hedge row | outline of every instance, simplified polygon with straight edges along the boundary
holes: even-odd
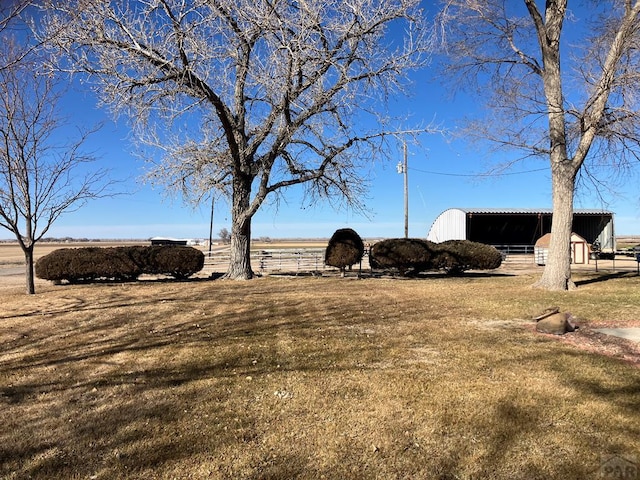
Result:
[[[36,276],[42,279],[56,281],[67,281],[71,283],[86,282],[98,280],[129,281],[136,280],[141,274],[160,275],[168,275],[180,279],[187,278],[201,270],[204,265],[204,254],[200,251],[191,247],[177,246],[129,246],[125,247],[106,247],[68,248],[56,250],[38,260],[35,269]]]
[[[451,274],[458,274],[467,270],[486,269],[494,269],[500,267],[502,260],[502,254],[492,246],[466,240],[452,240],[440,243],[436,243],[420,239],[402,239],[389,239],[378,242],[372,246],[369,259],[371,267],[375,269],[390,269],[397,270],[406,275],[416,274],[427,270],[443,270]]]

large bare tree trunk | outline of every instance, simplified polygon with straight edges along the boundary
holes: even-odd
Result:
[[[543,68],[541,72],[547,104],[547,113],[549,124],[549,131],[553,213],[548,259],[542,277],[535,285],[550,290],[566,290],[576,287],[571,278],[570,251],[570,241],[572,230],[574,189],[578,162],[574,162],[568,155],[566,122],[561,71],[560,50],[560,40],[568,0],[551,0],[546,3],[546,14],[544,22],[533,1],[525,0],[537,30],[539,42],[542,54]]]
[[[238,217],[234,216],[232,228],[230,251],[231,254],[229,268],[224,278],[238,280],[252,279],[253,275],[250,258],[251,232],[251,218],[242,221],[238,221]]]
[[[552,166],[553,212],[551,231],[551,239],[547,261],[542,276],[535,286],[550,290],[568,290],[576,287],[571,278],[571,267],[570,244],[572,230],[573,212],[573,201],[575,186],[575,174],[567,170],[575,168],[568,161],[560,165],[556,164]]]
[[[244,280],[253,278],[253,272],[251,266],[250,254],[251,238],[251,221],[252,217],[248,214],[249,210],[251,189],[251,176],[246,176],[236,175],[233,185],[232,206],[232,224],[230,254],[230,262],[228,270],[224,278],[238,280]]]

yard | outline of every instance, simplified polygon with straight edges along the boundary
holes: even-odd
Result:
[[[634,273],[613,275],[591,272],[578,276],[581,288],[569,293],[534,290],[532,275],[491,273],[453,278],[435,275],[419,279],[308,277],[267,277],[245,282],[198,279],[179,283],[162,281],[74,286],[39,285],[37,296],[24,296],[20,288],[0,290],[0,479],[229,479],[564,479],[613,478],[611,465],[637,469],[640,458],[640,352],[638,345],[592,332],[596,326],[640,326],[640,278]],[[555,304],[581,318],[579,331],[560,338],[536,333],[531,317]]]

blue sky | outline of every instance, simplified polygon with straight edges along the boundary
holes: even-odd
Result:
[[[425,238],[432,223],[440,213],[448,208],[551,208],[551,186],[547,160],[542,159],[526,161],[512,168],[507,175],[487,177],[478,176],[499,162],[518,157],[519,152],[494,154],[490,145],[470,145],[453,135],[463,117],[478,112],[475,100],[462,94],[452,97],[435,79],[436,70],[426,70],[414,76],[410,97],[392,99],[394,113],[410,115],[416,123],[433,123],[446,133],[421,136],[420,144],[408,146],[409,210],[409,235]],[[211,207],[210,201],[196,208],[185,205],[180,198],[169,198],[161,188],[154,188],[139,181],[145,169],[142,161],[133,155],[125,121],[114,123],[106,111],[99,110],[92,96],[72,91],[64,104],[71,123],[89,125],[103,120],[104,127],[91,137],[87,147],[100,156],[97,166],[112,169],[112,177],[129,179],[120,188],[131,192],[126,195],[92,201],[78,211],[64,214],[47,233],[49,237],[141,239],[157,236],[188,238],[208,238]],[[402,147],[398,145],[396,156],[374,167],[367,205],[370,211],[368,217],[346,210],[334,211],[329,204],[319,204],[303,210],[295,188],[278,207],[264,205],[252,221],[253,238],[329,238],[337,228],[352,227],[364,238],[404,236],[403,176],[396,172],[396,165],[402,158]],[[592,192],[578,193],[575,208],[605,209],[614,212],[616,235],[640,234],[640,193],[638,175],[620,182],[617,196],[606,194],[606,205]],[[217,200],[214,209],[214,237],[223,228],[231,229],[229,206],[224,200]],[[9,231],[0,231],[0,238],[11,238]]]
[[[519,156],[517,152],[496,155],[489,145],[470,145],[453,135],[459,123],[466,114],[475,111],[474,100],[460,94],[453,99],[436,83],[415,83],[411,97],[398,102],[397,108],[404,107],[412,117],[436,124],[446,132],[422,136],[419,145],[408,145],[409,221],[409,235],[415,237],[426,237],[430,226],[439,214],[448,208],[551,208],[551,187],[547,161],[542,159],[523,162],[502,176],[482,176],[493,164]],[[100,158],[96,164],[112,170],[112,178],[129,179],[118,188],[131,193],[113,198],[94,200],[78,211],[65,214],[53,226],[47,236],[54,237],[119,238],[147,238],[155,236],[167,236],[185,238],[208,238],[211,212],[210,202],[195,208],[184,204],[180,197],[168,197],[161,187],[155,188],[140,181],[145,165],[133,153],[124,122],[115,123],[85,96],[77,93],[67,100],[71,121],[81,119],[85,123],[105,121],[103,128],[91,137],[87,147],[97,152]],[[396,156],[374,166],[367,203],[370,213],[366,216],[348,210],[336,211],[328,204],[320,204],[303,210],[297,191],[290,191],[286,201],[276,207],[266,204],[253,219],[252,237],[289,238],[329,238],[337,228],[352,227],[364,238],[387,237],[400,237],[404,235],[403,176],[397,173],[396,164],[402,160],[402,147],[398,145]],[[597,196],[586,192],[576,197],[576,208],[606,209],[615,212],[615,228],[618,235],[640,234],[640,190],[635,176],[620,184],[618,196],[608,196],[604,205]],[[223,228],[231,229],[229,205],[221,198],[214,206],[214,237]]]
[[[495,163],[511,158],[508,153],[496,156],[489,145],[470,145],[452,135],[463,116],[475,109],[473,100],[461,95],[452,100],[446,91],[434,83],[415,83],[412,98],[397,103],[415,118],[433,122],[445,130],[444,134],[423,135],[419,145],[408,145],[409,215],[409,235],[415,237],[426,237],[430,226],[439,214],[448,208],[551,208],[551,187],[547,161],[542,159],[523,162],[502,176],[481,176]],[[102,130],[93,136],[88,146],[100,155],[99,165],[112,169],[112,177],[130,179],[122,186],[132,193],[112,198],[94,200],[78,211],[66,214],[53,226],[48,237],[127,238],[147,238],[155,236],[167,236],[185,238],[208,238],[211,209],[210,201],[196,208],[185,205],[180,198],[171,198],[160,188],[154,188],[139,181],[145,168],[140,159],[131,154],[132,148],[127,136],[127,125],[114,123],[86,99],[72,99],[68,102],[74,118],[83,118],[85,122],[106,121]],[[254,218],[252,228],[253,237],[288,238],[329,238],[337,228],[352,227],[364,238],[387,237],[400,237],[404,235],[403,176],[397,173],[396,164],[402,160],[402,149],[399,144],[395,157],[376,165],[373,172],[367,205],[370,210],[368,217],[347,210],[337,211],[324,203],[303,210],[297,191],[293,190],[278,207],[265,204]],[[606,209],[615,212],[615,226],[617,235],[640,234],[640,193],[636,176],[621,184],[618,197],[607,197],[608,204],[602,204],[595,194],[578,193],[575,208]],[[214,206],[214,237],[223,228],[231,229],[229,205],[221,198]]]

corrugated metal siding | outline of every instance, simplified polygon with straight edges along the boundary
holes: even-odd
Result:
[[[466,212],[461,209],[453,208],[446,210],[439,215],[434,222],[427,236],[427,240],[435,242],[440,242],[448,240],[466,240]]]
[[[613,251],[617,250],[617,247],[615,237],[613,215],[608,218],[597,239],[600,242],[602,251]]]
[[[550,214],[554,211],[551,209],[537,209],[515,208],[457,208],[465,213],[480,214],[484,213],[491,214]],[[574,209],[574,214],[593,215],[613,215],[613,212],[603,210],[591,209]]]

